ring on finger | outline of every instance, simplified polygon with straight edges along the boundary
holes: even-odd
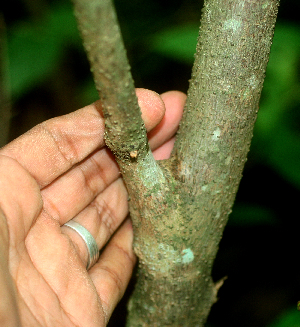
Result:
[[[80,224],[74,221],[71,220],[66,223],[63,225],[72,229],[78,233],[84,241],[86,245],[88,252],[88,260],[86,268],[88,270],[98,261],[100,254],[100,252],[97,244],[94,238],[88,230]]]

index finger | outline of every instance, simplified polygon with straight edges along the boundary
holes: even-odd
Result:
[[[103,136],[105,127],[104,120],[101,110],[101,103],[98,101],[93,104],[61,117],[51,119],[38,125],[29,131],[13,141],[0,150],[1,154],[14,158],[36,179],[41,188],[49,184],[59,176],[81,161],[97,149],[105,145]],[[165,108],[162,100],[158,94],[149,90],[138,90],[137,92],[146,127],[149,130],[155,127],[163,117]]]

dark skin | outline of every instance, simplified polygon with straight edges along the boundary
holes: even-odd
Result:
[[[10,143],[0,150],[0,326],[90,326],[106,326],[112,313],[125,291],[131,276],[136,260],[132,247],[133,233],[128,214],[127,192],[117,165],[103,141],[104,124],[100,101],[73,113],[44,122]],[[154,92],[142,89],[136,89],[142,112],[142,116],[148,131],[149,142],[157,160],[169,158],[174,142],[174,136],[180,120],[186,96],[180,92],[172,91],[160,96]],[[88,256],[86,247],[80,236],[73,230],[62,225],[72,219],[80,223],[93,235],[100,249],[106,246],[98,261],[90,270],[86,270]]]

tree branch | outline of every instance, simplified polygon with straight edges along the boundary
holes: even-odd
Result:
[[[111,0],[73,0],[75,7],[75,12],[80,30],[92,69],[96,86],[103,106],[106,128],[106,143],[113,152],[117,160],[130,196],[130,211],[136,232],[135,239],[143,240],[143,236],[139,239],[138,234],[144,234],[153,223],[152,218],[158,216],[150,210],[158,203],[152,199],[160,201],[167,187],[166,179],[160,167],[154,159],[149,147],[145,127],[141,117],[141,113],[138,104],[129,65],[118,25],[115,11]],[[158,197],[150,196],[154,191]]]
[[[116,156],[130,195],[130,210],[135,232],[134,248],[139,257],[138,281],[129,306],[128,326],[203,326],[212,305],[216,300],[218,285],[213,284],[211,272],[221,236],[233,203],[250,143],[272,39],[278,5],[278,0],[206,0],[204,8],[193,73],[183,118],[171,159],[159,163],[155,162],[147,144],[146,135],[135,95],[133,83],[112,4],[110,0],[73,0],[85,46],[93,69],[94,76],[103,106],[107,129],[106,140]]]
[[[151,243],[151,258],[143,261],[139,271],[141,275],[130,303],[128,326],[203,326],[212,305],[216,300],[217,287],[212,284],[211,271],[221,237],[234,201],[249,148],[270,50],[279,2],[275,0],[262,1],[258,0],[206,0],[204,5],[200,31],[191,81],[183,117],[177,137],[171,160],[173,164],[171,171],[176,181],[170,184],[174,185],[177,208],[176,213],[164,215],[164,224],[174,228],[168,232],[167,227],[160,233],[166,237],[153,237],[159,242],[160,252],[156,250],[155,241]],[[151,264],[154,260],[157,264],[154,271]],[[175,215],[176,221],[172,219]]]
[[[120,161],[126,161],[131,160],[130,153],[135,153],[137,157],[144,157],[149,151],[146,132],[142,119],[129,66],[123,43],[115,11],[111,0],[73,0],[75,7],[75,12],[80,30],[92,69],[97,90],[102,102],[104,115],[106,119],[106,142]]]

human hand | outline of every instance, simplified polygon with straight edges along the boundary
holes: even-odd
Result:
[[[112,312],[126,289],[136,260],[132,248],[133,234],[130,221],[126,219],[128,212],[127,193],[115,161],[103,141],[104,124],[100,102],[93,104],[68,115],[52,119],[37,126],[0,150],[0,326],[106,326]],[[185,95],[179,92],[168,92],[159,97],[156,93],[138,88],[137,93],[146,127],[149,132],[149,142],[157,160],[166,158],[170,155],[185,100]],[[85,243],[75,231],[63,225],[70,220],[77,221],[91,233],[100,249],[106,246],[96,264],[87,271],[88,252]]]

